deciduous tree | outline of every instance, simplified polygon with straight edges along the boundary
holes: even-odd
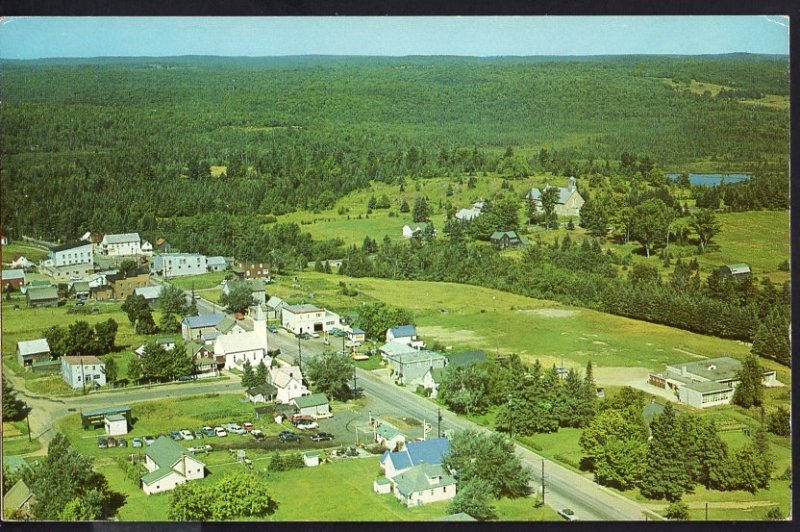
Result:
[[[245,282],[239,282],[232,285],[227,294],[223,293],[219,300],[221,304],[226,306],[227,310],[232,313],[244,313],[248,308],[256,303],[249,283]]]
[[[753,406],[761,406],[763,399],[763,371],[756,356],[752,353],[746,357],[738,374],[739,382],[734,392],[732,402],[744,408],[749,408]]]
[[[448,508],[448,513],[465,513],[480,521],[487,521],[497,519],[496,509],[491,503],[491,498],[492,494],[489,486],[483,483],[478,479],[472,479],[457,486],[457,492],[455,497]]]
[[[349,398],[351,394],[349,383],[354,374],[354,363],[352,359],[347,353],[333,352],[324,352],[323,354],[309,360],[304,368],[305,375],[314,391],[324,393],[330,398],[345,400]]]
[[[690,222],[690,226],[698,235],[701,247],[704,250],[710,242],[721,230],[721,226],[714,213],[711,209],[701,209],[691,216]]]

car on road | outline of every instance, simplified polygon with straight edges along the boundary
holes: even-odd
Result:
[[[283,443],[292,442],[300,442],[300,437],[296,434],[288,431],[284,431],[279,434],[279,441]]]
[[[136,448],[140,448],[143,447],[143,443],[142,439],[138,438],[134,438],[132,441],[132,447]]]
[[[313,338],[320,338],[320,336],[317,332],[313,332],[309,335]]]
[[[155,442],[155,438],[151,435],[149,435],[143,437],[144,442],[149,446],[153,444]]]
[[[187,429],[181,429],[180,434],[184,440],[193,440],[196,438],[195,437],[192,431]]]
[[[329,441],[334,439],[334,438],[333,434],[326,432],[319,432],[315,434],[313,434],[310,438],[311,440],[316,442],[323,441]]]
[[[214,427],[214,432],[217,437],[225,437],[228,435],[227,434],[226,430],[222,427]]]
[[[262,431],[258,429],[254,429],[249,433],[257,440],[264,440],[266,437]]]
[[[278,333],[278,329],[276,326],[272,325],[271,324],[268,328],[268,330],[272,333]]]
[[[577,521],[578,519],[574,512],[571,509],[567,508],[563,508],[557,511],[560,516],[569,521]]]
[[[243,422],[242,425],[242,426],[245,430],[249,432],[255,429],[255,426],[251,423],[247,422]]]
[[[183,439],[182,434],[178,431],[171,431],[169,434],[172,439],[176,441],[179,441]]]
[[[201,430],[204,435],[207,436],[214,436],[215,434],[215,429],[209,426],[204,426]]]
[[[246,433],[246,430],[238,424],[232,423],[233,424],[229,424],[224,427],[228,432],[236,434],[241,435]]]

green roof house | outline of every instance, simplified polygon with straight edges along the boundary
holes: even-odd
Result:
[[[310,395],[292,398],[290,403],[295,405],[301,415],[309,415],[317,418],[324,417],[331,417],[329,400],[325,394],[320,393]]]
[[[41,287],[29,287],[26,292],[26,298],[28,307],[57,307],[59,300],[57,287],[53,286],[43,286]]]
[[[396,497],[405,505],[409,507],[453,499],[456,495],[456,480],[440,465],[427,464],[423,462],[392,478],[393,490]]]
[[[205,470],[205,464],[198,459],[195,455],[173,440],[165,436],[160,436],[146,451],[146,457],[145,466],[149,472],[142,477],[142,486],[145,493],[150,494],[172,490],[178,485],[193,480],[204,478]]]

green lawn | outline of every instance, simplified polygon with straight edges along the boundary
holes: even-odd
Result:
[[[196,290],[212,288],[218,288],[223,279],[231,272],[226,272],[214,272],[197,275],[174,277],[168,279],[168,282],[173,285],[185,290],[191,290],[193,286]]]
[[[39,450],[41,446],[38,440],[29,441],[27,436],[20,436],[12,438],[3,437],[3,455],[6,456],[26,454]]]
[[[33,262],[37,262],[42,259],[46,258],[48,254],[47,250],[37,246],[22,242],[13,242],[2,246],[2,262],[9,263],[13,261],[16,254],[20,254],[24,256],[29,260]]]

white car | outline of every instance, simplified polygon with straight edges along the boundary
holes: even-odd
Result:
[[[565,519],[569,521],[576,521],[579,519],[578,518],[572,510],[567,508],[565,508],[558,510],[558,514]]]
[[[244,428],[237,424],[229,424],[224,427],[228,430],[226,431],[233,433],[241,435],[246,433],[246,430]]]
[[[320,335],[316,332],[311,332],[310,335],[313,338],[320,338]]]
[[[310,422],[306,422],[297,424],[296,427],[297,429],[302,430],[313,429],[317,429],[319,425],[316,421],[312,421]]]
[[[181,437],[185,440],[194,440],[195,438],[194,434],[190,430],[186,429],[180,431]]]
[[[214,431],[217,437],[226,437],[227,433],[224,428],[220,427],[215,427]]]

